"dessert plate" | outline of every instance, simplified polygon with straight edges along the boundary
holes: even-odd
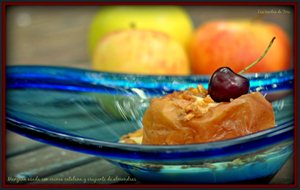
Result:
[[[121,136],[142,127],[141,119],[152,97],[165,95],[174,91],[187,89],[201,84],[206,88],[210,76],[153,76],[107,73],[62,67],[22,66],[9,66],[7,70],[6,120],[8,129],[33,139],[64,148],[102,157],[119,166],[143,182],[176,183],[237,183],[254,180],[269,179],[274,175],[292,154],[293,150],[294,107],[293,100],[293,70],[271,73],[250,74],[246,75],[250,80],[251,91],[260,91],[271,101],[275,112],[276,122],[276,127],[246,136],[229,140],[200,144],[168,146],[133,145],[118,143]]]

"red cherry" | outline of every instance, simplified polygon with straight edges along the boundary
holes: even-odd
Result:
[[[267,48],[261,57],[260,57],[241,71],[238,74],[234,72],[228,67],[222,67],[216,70],[211,77],[209,82],[208,93],[214,101],[219,102],[229,102],[231,98],[232,99],[238,98],[240,96],[249,92],[249,80],[241,75],[240,75],[259,62],[266,54],[269,50],[275,39],[275,37],[273,37]]]
[[[240,96],[244,94],[248,93],[250,84],[248,79],[240,75],[233,72],[230,68],[226,67],[221,67],[215,71],[210,79],[209,84],[208,92],[212,99],[217,102],[229,102],[231,98],[232,99],[238,98]]]

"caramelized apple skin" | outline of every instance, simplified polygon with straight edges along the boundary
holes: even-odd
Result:
[[[190,91],[186,91],[184,92],[178,92],[159,98],[154,98],[144,116],[143,121],[143,144],[162,145],[173,145],[182,144],[203,143],[229,139],[242,136],[270,128],[275,126],[275,118],[272,106],[263,96],[260,92],[256,92],[240,96],[240,97],[229,102],[222,102],[218,104],[211,102],[205,91],[198,94]],[[201,101],[197,101],[194,97],[195,95],[202,97]]]

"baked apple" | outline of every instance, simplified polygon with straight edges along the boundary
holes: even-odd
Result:
[[[242,136],[270,128],[275,126],[275,118],[271,103],[266,100],[261,93],[255,92],[243,95],[229,102],[223,102],[217,103],[213,101],[202,86],[197,87],[199,88],[190,89],[180,92],[176,92],[163,97],[153,99],[149,108],[145,113],[143,120],[143,133],[142,144],[167,145],[201,143],[223,140]]]

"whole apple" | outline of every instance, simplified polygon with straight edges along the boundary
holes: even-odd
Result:
[[[281,27],[272,23],[263,22],[261,21],[239,20],[226,20],[224,21],[211,21],[203,24],[195,31],[191,39],[189,49],[189,55],[193,73],[198,74],[212,74],[217,69],[221,67],[229,67],[236,72],[239,72],[252,62],[261,56],[269,42],[275,35],[276,41],[273,46],[261,62],[250,69],[246,72],[274,72],[291,68],[291,45],[288,37]]]
[[[95,70],[110,72],[129,73],[159,75],[186,75],[190,74],[190,67],[187,55],[182,46],[175,40],[164,33],[156,31],[144,30],[139,30],[127,29],[129,30],[124,30],[113,32],[102,38],[99,42],[94,52],[93,56],[92,65]]]
[[[113,31],[124,29],[150,29],[159,31],[164,32],[180,42],[184,47],[187,47],[188,42],[193,30],[192,22],[187,12],[182,7],[174,6],[106,6],[101,8],[93,20],[89,32],[89,36],[88,40],[90,53],[92,54],[94,50],[96,45],[101,38],[107,34]]]

